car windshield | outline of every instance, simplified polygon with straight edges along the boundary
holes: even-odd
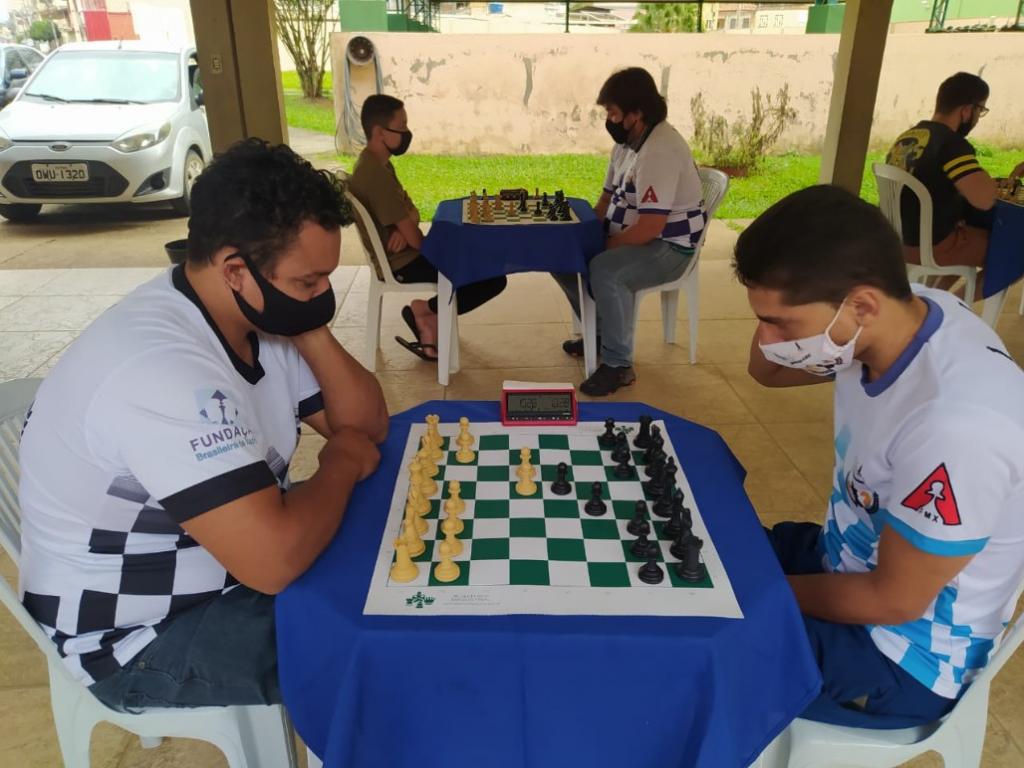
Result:
[[[179,97],[178,55],[171,53],[121,51],[58,51],[43,64],[25,94],[55,101],[98,103],[150,103],[176,101]]]

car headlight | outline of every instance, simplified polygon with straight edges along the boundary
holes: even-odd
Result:
[[[171,125],[168,121],[157,129],[134,131],[116,140],[113,144],[114,148],[122,152],[129,153],[134,152],[151,147],[165,140],[171,132]]]
[[[0,131],[0,153],[13,145],[13,143],[9,138],[1,129]]]

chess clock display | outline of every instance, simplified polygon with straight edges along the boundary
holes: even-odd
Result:
[[[501,401],[501,423],[506,426],[542,426],[575,425],[578,420],[578,408],[573,385],[566,383],[538,383],[511,381],[505,381],[502,388]]]

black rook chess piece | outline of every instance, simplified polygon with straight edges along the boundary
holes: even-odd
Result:
[[[684,545],[682,561],[676,566],[679,577],[686,581],[693,582],[700,582],[705,576],[705,567],[700,561],[700,553],[703,543],[701,539],[691,535]]]
[[[584,510],[588,515],[595,516],[600,516],[606,513],[607,507],[602,498],[602,484],[599,482],[593,482],[591,488],[591,498],[585,505]]]
[[[609,449],[614,448],[616,443],[615,424],[614,419],[609,418],[604,421],[605,432],[598,437],[598,442],[601,448]]]
[[[564,462],[560,462],[556,469],[557,475],[551,486],[551,491],[557,495],[568,495],[572,490],[572,485],[567,481],[568,465]]]
[[[650,443],[651,437],[651,426],[652,418],[648,415],[644,414],[639,417],[639,430],[637,435],[633,442],[634,446],[641,449],[646,449]]]
[[[661,567],[659,566],[655,557],[651,557],[644,566],[639,569],[638,576],[644,583],[653,585],[662,582],[664,578],[664,573]]]

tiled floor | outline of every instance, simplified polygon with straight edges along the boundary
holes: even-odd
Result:
[[[745,374],[753,321],[742,290],[732,279],[728,259],[736,232],[715,221],[701,267],[699,364],[688,365],[688,324],[682,304],[675,346],[662,343],[659,302],[652,296],[643,304],[637,339],[637,384],[613,398],[642,401],[711,427],[722,435],[748,471],[746,488],[763,522],[821,518],[831,482],[831,385],[773,392],[759,387]],[[16,243],[0,231],[0,379],[45,374],[80,330],[131,287],[157,273],[165,263],[160,245],[183,234],[183,222],[153,214],[114,217],[102,226],[85,225],[86,239],[59,240],[60,226],[82,223],[71,208],[38,229],[20,230]],[[408,354],[393,341],[394,334],[408,334],[398,315],[400,302],[389,297],[384,303],[384,326],[377,370],[393,413],[428,399],[494,399],[503,379],[581,381],[580,364],[564,356],[559,347],[571,328],[568,309],[549,277],[519,274],[500,298],[462,320],[462,369],[445,389],[437,385],[435,369]],[[0,766],[60,766],[49,704],[44,660],[5,611],[0,611]],[[1024,766],[1024,655],[1020,655],[998,677],[993,687],[984,766]],[[106,725],[96,731],[93,742],[94,768],[224,766],[218,751],[201,743],[170,739],[154,751],[143,751],[133,737]],[[368,277],[351,234],[346,232],[342,266],[333,278],[340,303],[334,334],[363,360]],[[1024,358],[1024,320],[1015,313],[1019,293],[1015,290],[997,328],[1019,360]],[[309,473],[316,455],[317,438],[305,436],[295,463],[296,474]],[[940,765],[932,755],[913,762],[915,766]],[[2,560],[0,570],[8,579],[14,576],[10,561]],[[121,229],[119,238],[111,239],[103,227]]]

